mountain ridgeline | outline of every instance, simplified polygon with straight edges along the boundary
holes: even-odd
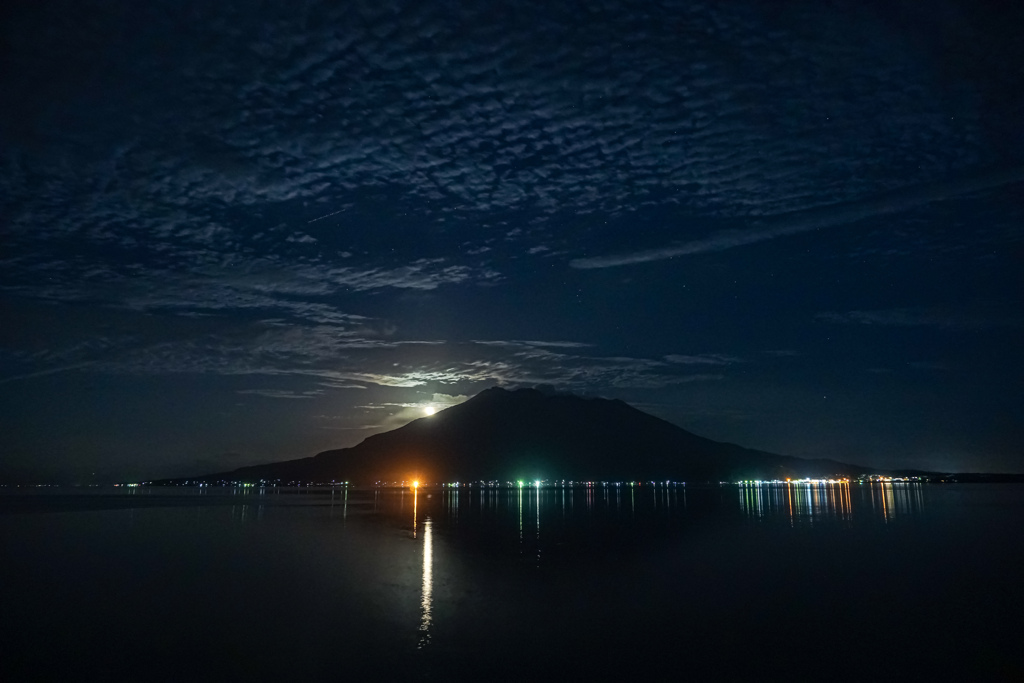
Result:
[[[372,436],[353,447],[322,452],[314,457],[255,466],[190,479],[214,482],[219,480],[246,481],[268,480],[316,482],[343,481],[366,485],[381,481],[419,480],[426,482],[492,480],[629,480],[670,479],[680,481],[719,481],[864,474],[869,468],[822,459],[810,460],[764,452],[706,439],[616,400],[545,393],[535,389],[507,390],[493,387],[464,402],[391,431]]]

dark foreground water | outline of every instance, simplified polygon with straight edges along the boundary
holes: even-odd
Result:
[[[1017,485],[852,485],[820,486],[625,487],[560,489],[379,491],[218,489],[3,490],[0,494],[0,619],[0,680],[345,680],[356,675],[392,679],[483,680],[633,680],[637,678],[711,680],[1024,680],[1024,487]]]

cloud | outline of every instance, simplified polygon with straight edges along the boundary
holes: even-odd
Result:
[[[460,361],[447,361],[443,367],[423,367],[390,377],[391,382],[421,386],[433,383],[480,386],[497,384],[505,386],[528,387],[547,385],[561,389],[586,392],[602,388],[656,388],[691,382],[722,379],[721,375],[680,373],[673,365],[656,359],[583,354],[584,346],[531,342],[477,342],[466,345],[449,345],[460,357]]]
[[[770,217],[759,221],[759,225],[747,230],[732,230],[719,232],[705,238],[680,244],[614,255],[573,259],[570,264],[573,268],[584,269],[608,268],[663,260],[681,256],[721,251],[796,234],[853,223],[866,219],[909,210],[923,205],[993,188],[1024,182],[1024,166],[949,181],[912,187],[867,199]]]
[[[743,360],[733,356],[721,354],[680,355],[676,354],[664,356],[666,361],[677,364],[692,365],[729,365],[741,362]]]
[[[720,379],[736,358],[714,354],[608,358],[581,341],[509,339],[460,343],[409,335],[386,313],[399,296],[499,284],[523,255],[577,253],[582,244],[599,256],[574,260],[573,267],[605,267],[724,249],[878,216],[1018,181],[1020,169],[975,177],[963,173],[1021,156],[1010,135],[987,136],[996,118],[982,103],[986,88],[1015,103],[1022,97],[999,81],[1014,70],[1006,65],[950,84],[935,82],[933,56],[919,53],[914,40],[894,39],[884,19],[851,3],[824,15],[813,3],[769,10],[764,2],[652,4],[643,12],[617,1],[580,14],[555,3],[503,0],[481,4],[299,2],[282,13],[232,0],[211,4],[201,21],[181,22],[175,3],[88,4],[57,1],[58,11],[30,8],[0,29],[10,49],[0,86],[18,105],[0,108],[4,150],[0,187],[3,242],[0,289],[5,297],[86,307],[122,331],[104,348],[75,345],[68,324],[47,355],[21,354],[9,382],[76,369],[127,374],[190,373],[291,377],[321,388],[444,386],[458,396],[483,383],[569,388],[652,387]],[[831,321],[883,325],[876,314],[852,311]],[[966,41],[953,50],[967,62],[993,47]],[[658,249],[601,256],[640,238]],[[709,224],[750,226],[701,238]],[[89,78],[68,78],[72,62]]]
[[[337,335],[329,325],[240,328],[236,335],[212,334],[119,349],[92,363],[91,371],[124,374],[162,374],[195,373],[237,376],[290,377],[303,384],[284,391],[276,389],[246,389],[241,392],[275,398],[298,398],[333,389],[360,388],[367,385],[396,388],[447,386],[461,389],[458,393],[435,392],[430,401],[451,406],[485,385],[532,386],[544,384],[571,391],[595,391],[601,388],[653,388],[722,378],[721,374],[686,372],[694,363],[674,363],[658,359],[594,354],[588,345],[574,342],[546,341],[443,342],[435,340],[363,339]],[[703,366],[730,364],[733,357],[709,355],[699,357]]]
[[[932,59],[909,40],[894,40],[884,17],[849,6],[826,16],[810,5],[770,11],[759,3],[656,5],[641,13],[627,3],[611,2],[583,16],[549,4],[502,0],[477,6],[345,4],[300,2],[293,12],[254,11],[240,0],[224,0],[195,22],[178,22],[173,3],[154,2],[124,11],[64,2],[61,12],[26,11],[6,30],[18,34],[0,82],[0,92],[18,93],[18,106],[0,109],[6,156],[0,183],[5,234],[5,279],[23,292],[53,291],[43,274],[64,267],[68,283],[102,268],[127,281],[135,265],[177,274],[204,266],[241,268],[271,259],[326,275],[325,284],[361,291],[495,282],[481,259],[581,242],[600,220],[634,229],[642,213],[750,222],[752,229],[693,241],[689,224],[638,226],[671,246],[644,252],[576,259],[574,267],[606,267],[724,248],[901,209],[862,199],[990,162],[1003,151],[990,149],[985,132],[993,119],[977,92],[990,87],[1007,97],[1000,69],[980,72],[954,87],[934,82]],[[422,237],[443,232],[464,245],[464,261],[426,265],[417,259],[450,254],[447,244]],[[993,51],[966,39],[956,47],[967,63]],[[833,217],[801,218],[804,211],[827,205]],[[331,271],[341,254],[355,255],[349,270]],[[89,78],[68,79],[66,65],[74,61]],[[154,49],[164,44],[203,46],[201,50]],[[955,91],[956,121],[945,114]]]
[[[297,391],[270,389],[250,389],[248,390],[239,390],[235,393],[247,395],[255,395],[268,398],[283,399],[312,399],[324,393],[318,390],[308,391]]]
[[[653,388],[720,379],[722,375],[691,371],[695,368],[725,367],[740,360],[722,353],[654,358],[606,355],[588,343],[558,339],[452,341],[404,338],[393,329],[366,316],[303,309],[298,316],[226,321],[219,316],[193,318],[152,314],[160,309],[147,306],[140,311],[121,310],[118,317],[105,318],[106,336],[90,335],[90,329],[82,328],[83,340],[60,347],[47,337],[45,353],[8,352],[8,359],[25,370],[3,381],[15,381],[77,368],[91,372],[121,375],[205,374],[233,377],[290,378],[288,386],[257,386],[240,390],[242,394],[272,398],[309,398],[331,391],[377,387],[431,390],[431,402],[451,406],[484,387],[494,385],[527,387],[545,384],[569,391],[595,392],[616,388]],[[122,328],[131,334],[116,334]]]
[[[0,378],[0,385],[27,379],[32,379],[74,370],[88,368],[95,363],[86,361],[88,362],[75,363],[68,365],[49,368],[37,371],[24,373],[4,378]]]
[[[461,394],[454,394],[434,393],[430,401],[434,405],[438,407],[438,409],[442,409],[463,403],[471,398],[471,395]]]
[[[858,310],[843,312],[824,312],[817,315],[818,319],[831,323],[897,327],[931,327],[957,329],[980,329],[1004,327],[1018,328],[1024,326],[1024,317],[1016,313],[1009,313],[993,310],[989,307],[982,307],[976,310],[953,310],[938,308],[901,308],[874,310]]]
[[[525,340],[474,340],[472,343],[483,346],[495,346],[511,348],[584,348],[592,346],[591,344],[569,341],[547,341]]]
[[[29,270],[37,270],[31,284],[0,284],[0,290],[24,297],[59,303],[86,303],[104,308],[195,317],[206,315],[231,316],[259,314],[269,321],[280,316],[281,324],[292,324],[296,319],[331,326],[334,334],[376,336],[393,327],[392,323],[345,311],[328,302],[331,297],[343,294],[395,290],[432,291],[446,285],[497,281],[502,276],[493,270],[446,264],[443,259],[418,259],[406,265],[388,268],[339,267],[322,263],[284,262],[267,258],[254,258],[245,263],[214,267],[202,262],[181,268],[136,265],[118,266],[103,271],[103,277],[89,277],[82,273],[84,265],[74,262],[50,262],[43,268],[22,268],[21,276],[27,278]]]

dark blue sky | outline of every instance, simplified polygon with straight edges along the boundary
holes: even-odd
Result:
[[[537,2],[53,2],[8,2],[0,17],[0,478],[85,481],[186,474],[304,456],[353,443],[492,386],[550,385],[562,390],[619,398],[707,437],[789,454],[942,470],[1024,471],[1024,306],[1024,4],[1009,2],[607,2],[594,4]]]

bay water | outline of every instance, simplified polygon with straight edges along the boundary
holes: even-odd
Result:
[[[396,489],[314,488],[0,488],[2,680],[342,680],[357,675],[423,680],[614,679],[776,680],[818,677],[866,680],[1024,680],[1024,589],[1021,584],[1024,486],[892,483],[702,485],[645,482],[638,484]]]

